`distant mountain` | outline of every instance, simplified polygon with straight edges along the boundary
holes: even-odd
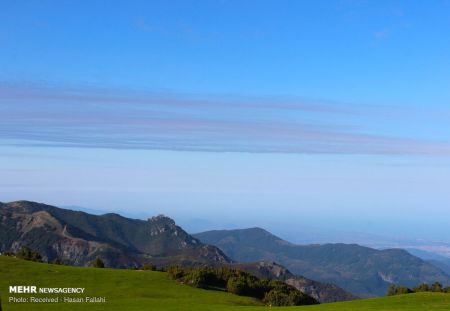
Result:
[[[354,244],[296,245],[283,240],[261,228],[251,228],[238,230],[219,230],[200,233],[193,235],[204,243],[215,245],[225,252],[229,257],[239,262],[251,262],[265,260],[274,261],[288,268],[292,273],[323,282],[328,282],[336,284],[346,290],[360,297],[380,296],[386,294],[387,289],[390,284],[398,284],[413,286],[423,282],[433,282],[438,281],[446,285],[450,284],[450,278],[443,271],[419,258],[412,255],[406,251],[399,249],[378,250]]]
[[[444,260],[443,260],[430,259],[425,261],[437,267],[443,271],[448,275],[450,275],[450,259]]]
[[[0,252],[11,251],[16,253],[22,246],[26,246],[41,253],[45,260],[52,261],[57,259],[72,265],[87,265],[98,256],[104,260],[107,266],[114,267],[122,267],[137,266],[147,262],[159,265],[177,264],[186,265],[197,265],[201,264],[216,265],[230,262],[227,256],[216,247],[204,244],[178,227],[172,219],[161,215],[144,220],[126,218],[116,214],[93,215],[83,212],[64,209],[48,205],[26,201],[0,203]]]
[[[443,271],[448,275],[450,275],[450,258],[445,256],[444,256],[431,252],[418,249],[410,248],[406,250],[416,256],[433,265],[437,267]]]
[[[405,248],[405,250],[406,250],[413,255],[420,258],[424,260],[441,260],[443,261],[450,260],[450,258],[439,254],[437,253],[424,250],[415,248]]]
[[[260,278],[277,279],[295,287],[302,292],[314,298],[321,303],[328,303],[332,302],[354,300],[359,298],[347,292],[341,288],[333,284],[317,282],[301,276],[297,276],[293,274],[286,268],[273,262],[260,261],[262,262],[244,263],[235,263],[231,265],[240,270],[246,271]]]

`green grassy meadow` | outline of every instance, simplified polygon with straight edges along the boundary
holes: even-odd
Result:
[[[263,305],[255,299],[233,295],[225,292],[198,289],[177,283],[169,278],[166,273],[146,271],[76,267],[36,263],[3,256],[0,256],[0,293],[2,300],[3,311],[66,310],[160,310],[240,310],[257,311],[279,309],[284,310],[329,311],[360,310],[450,310],[450,294],[430,293],[413,294],[389,297],[312,306],[271,308]],[[84,295],[70,294],[61,294],[60,297],[66,297],[105,296],[107,303],[8,303],[8,296],[25,297],[32,296],[28,294],[8,294],[9,285],[35,285],[39,287],[86,287]],[[35,297],[56,297],[59,295],[39,294],[34,294]]]

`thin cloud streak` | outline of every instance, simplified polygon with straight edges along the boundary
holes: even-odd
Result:
[[[3,82],[0,86],[0,145],[132,149],[220,152],[291,153],[356,154],[381,154],[450,155],[450,143],[387,136],[356,127],[349,121],[361,114],[361,108],[324,101],[308,101],[285,97],[214,96],[178,94],[167,92],[145,92],[96,88],[74,88],[34,84]]]

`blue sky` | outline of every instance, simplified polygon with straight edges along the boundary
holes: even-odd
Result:
[[[77,205],[107,211],[112,210],[140,216],[166,213],[194,230],[206,227],[265,226],[277,231],[294,224],[396,235],[411,235],[449,241],[450,198],[445,185],[450,184],[450,40],[450,1],[345,1],[2,1],[0,17],[0,201],[23,199],[36,200],[58,205]]]

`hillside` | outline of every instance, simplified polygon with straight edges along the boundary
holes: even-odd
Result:
[[[236,267],[236,268],[250,273],[260,278],[277,279],[295,287],[302,292],[312,297],[321,303],[328,303],[332,302],[354,300],[359,298],[337,286],[329,283],[323,283],[308,279],[302,276],[298,276],[293,274],[286,268],[274,262],[262,262],[244,263],[235,263],[230,266]]]
[[[218,230],[201,233],[193,235],[203,242],[217,246],[221,249],[231,258],[240,262],[251,262],[263,260],[275,261],[289,269],[292,273],[323,282],[331,282],[360,297],[380,296],[385,294],[390,283],[413,286],[422,282],[430,283],[438,281],[444,284],[450,284],[450,278],[443,271],[403,250],[398,249],[378,250],[353,244],[296,245],[283,240],[260,228],[251,228],[239,230]]]
[[[186,265],[207,264],[212,265],[228,263],[229,259],[216,247],[204,244],[178,227],[172,219],[164,216],[153,217],[146,220],[129,219],[116,214],[94,215],[82,212],[63,209],[48,205],[25,201],[19,201],[4,204],[0,202],[0,252],[17,252],[22,246],[26,246],[41,253],[46,261],[52,261],[56,259],[72,265],[87,265],[98,256],[102,258],[109,267],[117,267],[138,266],[147,261],[157,265],[179,264]]]
[[[448,257],[427,251],[419,250],[421,249],[408,248],[407,251],[413,255],[418,257],[441,269],[443,271],[448,275],[450,275],[450,258]]]
[[[450,259],[442,260],[435,260],[431,259],[429,260],[425,260],[429,263],[439,268],[443,271],[448,275],[450,275]]]
[[[168,278],[167,273],[159,272],[126,270],[118,269],[102,269],[53,265],[30,262],[4,256],[0,256],[0,292],[4,310],[13,311],[33,311],[56,310],[60,311],[85,310],[91,311],[108,310],[112,311],[127,310],[133,311],[142,310],[164,311],[179,310],[181,305],[183,310],[192,311],[214,310],[221,311],[231,311],[240,310],[257,311],[268,310],[266,306],[261,306],[259,302],[253,299],[238,296],[223,292],[198,289],[180,284]],[[302,307],[281,307],[280,310],[342,311],[370,311],[381,310],[386,311],[449,310],[450,300],[450,294],[423,293],[354,301]],[[86,295],[107,297],[107,303],[95,304],[61,303],[51,304],[7,303],[8,287],[13,284],[35,285],[41,287],[85,287]],[[17,296],[28,296],[25,294]]]
[[[179,284],[168,277],[166,273],[149,271],[140,271],[121,269],[102,269],[86,267],[74,267],[30,262],[4,256],[0,256],[0,292],[3,304],[4,310],[21,310],[25,311],[58,310],[142,310],[146,307],[150,310],[180,310],[180,304],[184,310],[211,310],[211,306],[216,310],[225,310],[230,306],[261,305],[257,300],[233,295],[223,292],[202,290]],[[34,285],[41,287],[85,287],[84,295],[73,294],[60,296],[80,297],[85,296],[107,296],[107,302],[103,304],[87,304],[68,303],[46,304],[7,304],[8,287],[13,284]],[[36,295],[40,297],[55,295]],[[17,296],[31,296],[26,294]]]

